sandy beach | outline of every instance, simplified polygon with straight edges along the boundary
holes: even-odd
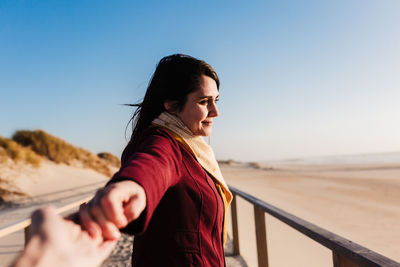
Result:
[[[400,164],[388,163],[349,164],[318,162],[288,162],[258,163],[258,169],[245,164],[234,164],[222,166],[223,173],[228,183],[269,203],[306,220],[400,262],[400,224]],[[28,216],[37,207],[51,203],[60,206],[93,193],[96,188],[104,184],[109,178],[92,170],[45,162],[39,170],[30,169],[18,176],[17,188],[24,190],[29,196],[9,207],[0,210],[0,228]],[[267,232],[270,266],[332,266],[332,256],[329,250],[285,225],[267,214]],[[257,266],[253,211],[252,206],[239,198],[238,202],[240,247],[241,253],[249,266]],[[0,260],[7,265],[23,247],[23,236],[21,232],[0,239]],[[18,168],[1,172],[2,178],[16,175]],[[231,221],[228,217],[228,231],[231,235]]]
[[[299,217],[397,261],[400,261],[400,212],[400,164],[326,164],[282,162],[274,164],[260,165],[261,169],[251,169],[241,166],[227,166],[222,169],[228,183],[269,203]],[[271,266],[332,266],[332,252],[268,215],[266,217],[269,258]],[[239,198],[238,202],[240,246],[242,254],[250,267],[257,265],[254,228],[253,207]]]

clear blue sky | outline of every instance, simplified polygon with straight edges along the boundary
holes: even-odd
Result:
[[[77,1],[73,0],[45,1],[1,0],[0,6],[0,135],[10,137],[16,129],[43,129],[72,143],[96,152],[109,151],[119,155],[126,143],[125,130],[133,110],[120,104],[138,102],[144,94],[148,81],[159,59],[173,53],[186,53],[205,60],[215,68],[221,79],[220,117],[215,121],[211,143],[219,159],[258,160],[341,154],[400,151],[400,0],[282,1]]]

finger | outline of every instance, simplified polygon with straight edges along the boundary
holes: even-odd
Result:
[[[47,224],[51,223],[57,216],[56,210],[54,206],[46,206],[33,212],[31,218],[31,231],[38,232],[42,229],[43,229],[44,225]]]
[[[133,197],[125,204],[124,209],[124,213],[128,221],[130,222],[137,219],[146,207],[146,199],[137,195]]]
[[[98,206],[100,203],[101,199],[102,199],[105,192],[106,192],[107,188],[102,188],[98,190],[97,190],[94,197],[93,198],[93,199],[88,202],[89,208],[94,206]]]
[[[62,226],[64,230],[68,233],[69,238],[74,241],[79,239],[79,238],[83,232],[89,237],[87,238],[91,238],[87,231],[83,231],[81,227],[77,224],[70,220],[64,219],[62,221]],[[98,238],[99,239],[101,239],[101,235],[99,233]],[[92,238],[92,239],[96,239],[94,238]]]
[[[126,217],[125,216],[123,206],[123,201],[121,192],[115,188],[111,188],[109,192],[102,197],[101,201],[102,211],[104,211],[104,216],[105,214],[106,219],[114,223],[118,228],[122,228],[126,226],[128,222]]]
[[[73,222],[77,224],[80,224],[79,212],[75,212],[73,213],[72,213],[64,217],[65,220],[68,220]]]
[[[110,221],[107,220],[101,208],[100,207],[95,205],[96,206],[93,206],[89,207],[89,212],[91,216],[97,223],[100,227],[104,238],[114,240],[112,239],[117,239],[120,237],[120,233],[118,229],[115,225],[115,224]]]
[[[38,232],[44,220],[44,214],[42,209],[39,209],[34,211],[31,216],[31,224],[30,229],[31,233],[36,232]]]
[[[83,228],[83,229],[87,230],[90,236],[94,238],[96,238],[99,236],[101,236],[102,231],[99,225],[95,222],[93,218],[92,219],[87,208],[87,204],[85,203],[81,205],[80,206],[79,211],[79,215],[80,223]]]

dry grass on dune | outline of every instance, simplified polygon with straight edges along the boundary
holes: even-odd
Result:
[[[36,167],[40,166],[41,161],[42,163],[42,158],[37,154],[29,148],[25,147],[10,139],[2,137],[0,137],[0,163],[5,163],[8,159],[12,159],[14,161],[25,162],[30,164]]]
[[[47,158],[52,161],[69,165],[80,164],[84,167],[92,168],[96,171],[104,174],[108,176],[112,176],[112,172],[109,167],[109,161],[98,156],[82,148],[76,147],[57,137],[51,135],[42,130],[36,130],[32,131],[26,130],[20,130],[13,135],[12,139],[25,147],[28,147],[38,154]]]
[[[2,163],[6,162],[9,156],[8,155],[6,151],[3,147],[0,147],[0,163]]]
[[[97,154],[97,156],[101,158],[107,162],[114,167],[119,168],[120,168],[121,164],[121,162],[119,158],[111,153],[105,152],[102,152]]]

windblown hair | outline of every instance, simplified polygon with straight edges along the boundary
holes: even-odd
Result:
[[[133,129],[130,142],[134,142],[140,133],[151,125],[152,121],[164,111],[165,111],[164,102],[169,101],[176,103],[172,108],[177,111],[181,111],[187,99],[187,95],[199,89],[202,75],[212,78],[216,83],[219,90],[219,79],[216,73],[210,65],[203,61],[187,55],[181,54],[174,54],[165,57],[160,60],[152,77],[147,88],[146,93],[142,102],[138,104],[130,104],[137,108],[131,119]]]

